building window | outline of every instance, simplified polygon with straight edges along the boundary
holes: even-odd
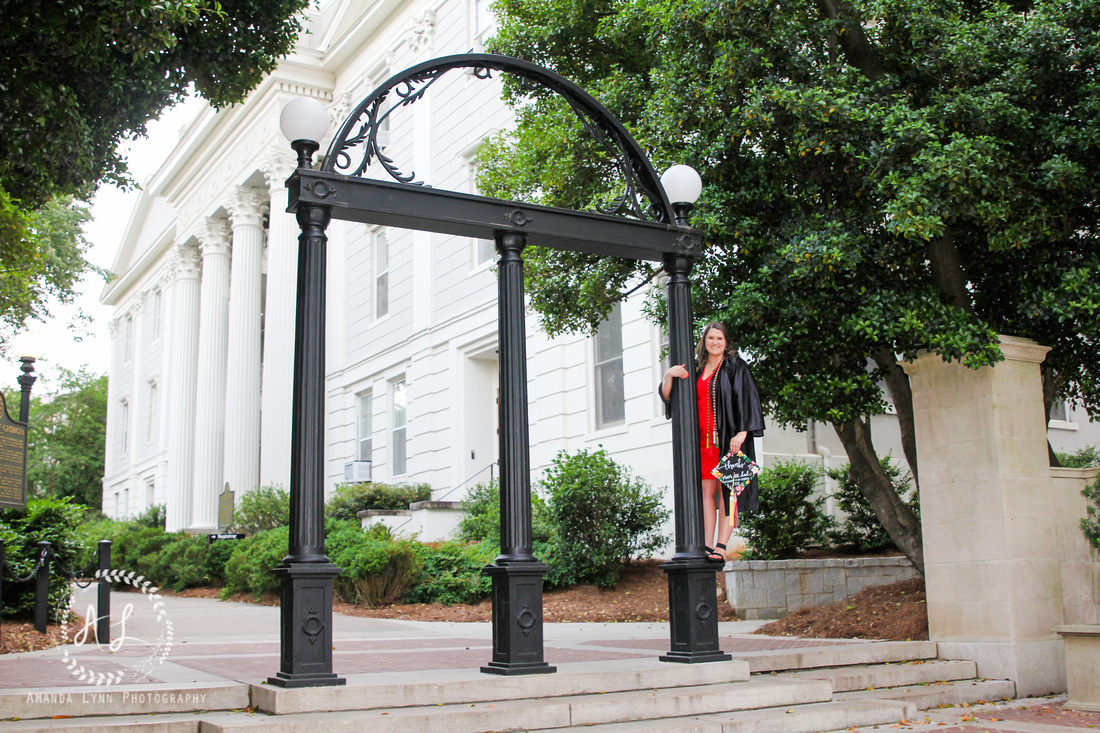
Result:
[[[495,252],[495,244],[492,239],[482,238],[474,238],[475,260],[475,265],[480,265],[493,259]],[[477,169],[474,160],[468,160],[467,165],[468,187],[468,192],[475,195],[479,194],[477,186]]]
[[[124,362],[128,363],[132,360],[133,348],[133,321],[132,316],[127,315],[124,321],[123,328],[123,350]]]
[[[155,381],[150,381],[148,388],[148,419],[146,437],[148,442],[153,442],[155,438],[158,412],[158,388]]]
[[[496,27],[496,19],[491,9],[492,0],[472,0],[473,5],[474,35],[474,41],[480,49],[486,40]]]
[[[380,120],[377,128],[376,141],[379,152],[384,151],[390,145],[391,131],[389,114]]]
[[[392,383],[392,475],[403,475],[407,473],[407,401],[406,382],[403,378]]]
[[[155,476],[148,476],[145,480],[145,509],[154,506],[155,502]]]
[[[622,321],[620,304],[616,304],[606,320],[600,325],[594,339],[595,361],[596,409],[596,428],[602,428],[625,420],[625,406],[623,370]]]
[[[359,417],[358,422],[358,444],[357,459],[361,461],[372,461],[373,411],[373,396],[371,392],[367,392],[358,396],[358,404]]]
[[[152,300],[152,316],[153,320],[152,329],[153,329],[152,338],[155,342],[161,338],[162,322],[162,291],[158,288],[153,291]]]
[[[1068,414],[1067,403],[1064,401],[1054,401],[1051,405],[1049,420],[1052,421],[1068,422]]]
[[[375,295],[375,318],[379,318],[388,314],[389,306],[389,247],[387,230],[381,229],[374,232],[374,251]]]
[[[130,417],[129,412],[129,402],[125,399],[120,402],[120,418],[121,428],[120,455],[125,456],[128,454],[129,444],[129,421]]]

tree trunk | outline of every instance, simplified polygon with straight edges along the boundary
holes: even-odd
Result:
[[[871,44],[863,31],[863,19],[848,0],[817,0],[817,5],[823,18],[846,21],[837,38],[847,62],[859,70],[869,79],[873,81],[883,76],[886,71],[876,50]]]
[[[880,350],[871,355],[877,365],[886,372],[885,381],[898,417],[902,446],[915,486],[919,492],[918,467],[912,392],[908,376],[897,362],[892,350]]]
[[[954,241],[954,236],[951,230],[947,229],[942,236],[929,242],[927,251],[930,267],[935,284],[946,297],[951,304],[972,315],[974,311],[972,300],[968,288],[968,277],[964,263]]]
[[[873,446],[869,420],[857,419],[842,423],[832,423],[846,451],[850,465],[850,475],[868,501],[876,516],[892,540],[911,562],[919,573],[924,574],[924,565],[921,523],[914,511],[903,502],[893,487],[878,458]]]

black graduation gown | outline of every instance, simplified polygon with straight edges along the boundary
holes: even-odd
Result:
[[[741,449],[751,460],[756,461],[755,444],[752,439],[763,435],[765,426],[759,394],[747,363],[739,355],[736,359],[724,361],[717,377],[711,380],[711,390],[717,390],[713,403],[717,409],[716,421],[719,434],[719,444],[726,452],[734,435],[743,431],[749,433]],[[738,513],[755,511],[759,509],[759,489],[758,480],[755,476],[738,498]],[[671,417],[671,404],[661,393],[659,384],[658,393],[665,405],[666,419]],[[723,487],[726,498],[727,515],[729,504],[729,490]]]

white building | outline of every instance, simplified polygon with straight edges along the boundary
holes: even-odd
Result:
[[[146,186],[122,239],[102,301],[115,307],[103,511],[111,517],[128,517],[155,503],[168,506],[168,529],[210,530],[216,526],[218,495],[227,483],[237,495],[264,484],[289,486],[292,360],[298,225],[285,210],[293,155],[277,124],[282,105],[297,96],[313,96],[327,104],[334,127],[380,82],[415,63],[476,48],[491,27],[487,0],[323,0],[309,15],[297,49],[241,104],[217,113],[207,108],[184,130],[174,151]],[[496,399],[498,391],[496,285],[492,242],[333,221],[328,230],[326,491],[343,481],[345,462],[371,459],[376,482],[429,482],[436,498],[459,499],[470,481],[485,480],[499,455]],[[535,479],[560,450],[602,447],[656,487],[672,487],[670,428],[654,392],[661,373],[661,331],[642,317],[640,292],[622,304],[596,338],[546,338],[532,316],[527,323],[531,460]],[[499,99],[499,84],[454,72],[391,122],[387,154],[437,188],[473,192],[472,158],[482,139],[507,125],[511,114]],[[831,428],[800,434],[771,428],[764,439],[767,455],[806,455],[832,466],[845,461]],[[876,419],[878,447],[900,456],[895,425],[887,415]],[[1074,436],[1072,414],[1058,426]]]

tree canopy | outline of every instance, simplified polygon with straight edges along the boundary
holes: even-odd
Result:
[[[94,0],[78,3],[45,0],[37,2],[2,2],[4,22],[0,27],[0,269],[21,298],[12,308],[5,297],[0,317],[11,328],[20,328],[27,317],[42,313],[44,293],[71,294],[72,285],[92,268],[84,258],[85,244],[71,234],[87,214],[68,200],[88,197],[102,181],[131,186],[118,146],[123,140],[144,134],[146,124],[193,89],[217,108],[238,102],[290,51],[301,28],[296,15],[309,0],[164,0],[156,3],[121,0]]]
[[[27,474],[29,495],[38,497],[71,498],[76,502],[96,509],[100,508],[105,459],[108,375],[94,375],[83,369],[74,373],[60,366],[56,392],[43,396],[36,396],[32,393],[29,418]],[[19,405],[19,392],[14,391],[7,393],[9,409]]]
[[[1100,251],[1097,214],[1100,151],[1100,5],[1090,0],[1041,0],[1008,4],[971,0],[498,0],[501,23],[491,49],[548,66],[586,87],[623,121],[660,167],[682,161],[702,173],[705,187],[692,221],[705,231],[706,249],[692,276],[697,320],[723,319],[755,359],[753,369],[770,414],[778,423],[804,427],[809,418],[836,426],[862,488],[894,540],[921,568],[919,523],[892,491],[874,453],[868,418],[885,410],[884,382],[900,415],[907,458],[916,475],[909,382],[895,362],[925,349],[974,367],[1000,360],[996,333],[1030,337],[1052,347],[1044,367],[1048,397],[1060,393],[1100,415]],[[508,87],[520,120],[514,135],[497,137],[482,154],[480,183],[492,194],[578,208],[606,198],[616,183],[611,165],[585,153],[584,135],[566,107],[539,91],[515,84]],[[541,250],[528,255],[528,288],[549,332],[588,330],[604,316],[630,280],[650,275],[647,265]],[[656,317],[664,311],[659,298],[650,305]]]

